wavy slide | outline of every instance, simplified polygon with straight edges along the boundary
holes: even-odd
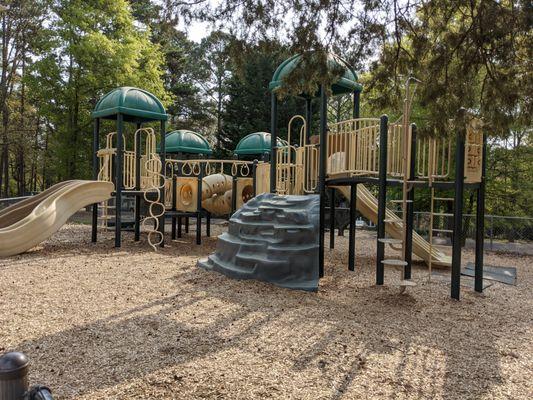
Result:
[[[417,233],[413,231],[413,252],[428,263],[431,255],[432,265],[447,266],[451,266],[451,258],[433,246],[430,253],[430,245],[424,238]],[[356,206],[363,216],[377,224],[377,219],[378,203],[376,198],[364,185],[360,184],[357,187],[357,202]],[[402,220],[392,211],[386,208],[386,219],[394,219],[398,221],[385,223],[386,233],[390,236],[397,239],[402,239]],[[346,199],[350,200],[350,188],[345,186],[336,186],[335,188],[339,190]]]
[[[0,257],[6,257],[22,253],[37,245],[49,237],[65,224],[69,217],[83,207],[109,199],[114,188],[113,184],[109,182],[74,180],[59,183],[37,195],[19,202],[5,209],[0,212]]]

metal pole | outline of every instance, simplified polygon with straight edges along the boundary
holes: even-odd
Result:
[[[305,115],[306,125],[306,136],[307,140],[306,143],[309,144],[309,139],[311,135],[312,115],[312,99],[307,97],[306,102],[306,111]]]
[[[117,116],[117,146],[116,150],[115,187],[115,247],[121,247],[121,208],[123,180],[123,116],[120,112]]]
[[[172,223],[171,232],[171,236],[172,240],[176,240],[176,228],[177,228],[176,224],[177,222],[175,213],[177,209],[177,197],[176,192],[177,180],[177,176],[174,175],[172,178],[172,210],[173,212],[171,221]]]
[[[99,162],[98,158],[97,153],[99,149],[99,141],[100,119],[96,118],[94,122],[93,133],[93,179],[96,180],[98,179],[99,167]],[[94,203],[92,207],[92,229],[91,240],[93,243],[97,241],[98,211],[98,203]]]
[[[464,128],[460,128],[462,129],[457,133],[455,163],[455,188],[454,211],[454,221],[452,241],[452,260],[451,283],[451,297],[459,301],[460,295],[461,258],[461,236],[462,230],[463,208],[464,179],[465,143],[465,135]],[[464,118],[461,121],[464,127]]]
[[[320,137],[319,160],[319,182],[318,184],[320,200],[319,227],[319,277],[324,277],[324,250],[325,212],[326,190],[326,176],[327,154],[327,98],[325,85],[321,84],[320,105]]]
[[[482,168],[481,179],[477,190],[476,211],[476,239],[475,262],[475,291],[479,292],[483,292],[483,273],[484,241],[485,229],[484,225],[485,219],[485,196],[486,174],[486,136],[483,134],[482,161],[481,170]]]
[[[198,185],[197,204],[197,208],[196,217],[197,215],[196,224],[196,244],[199,245],[201,244],[201,232],[202,210],[202,189],[203,191],[202,184],[203,186],[204,169],[205,165],[202,161],[200,164],[200,170],[198,178]]]
[[[352,116],[355,120],[356,119],[360,117],[360,92],[358,91],[354,91],[353,96],[353,109]]]
[[[161,171],[160,186],[161,184],[160,195],[161,202],[163,205],[163,212],[160,218],[159,227],[160,232],[162,236],[160,247],[164,247],[165,241],[164,242],[165,234],[165,187],[166,167],[165,163],[166,157],[166,145],[165,141],[166,131],[166,121],[162,120],[160,123],[160,133],[161,137],[160,152],[161,167]]]
[[[348,258],[349,258],[348,268],[351,272],[355,270],[355,241],[356,229],[355,220],[356,214],[357,184],[351,184],[350,187],[350,206],[349,213],[349,253]]]
[[[384,244],[378,240],[385,237],[385,224],[384,220],[386,215],[386,208],[387,160],[387,155],[388,117],[384,114],[380,119],[380,145],[379,168],[379,176],[378,180],[379,184],[378,201],[377,230],[377,246],[376,269],[376,284],[381,286],[384,282],[384,266],[382,262],[384,258]]]
[[[232,179],[232,190],[231,209],[231,214],[235,213],[237,205],[237,176],[233,176]]]
[[[330,187],[330,239],[330,246],[329,244],[330,249],[334,249],[335,233],[335,189],[334,187]]]
[[[141,190],[141,134],[136,132],[135,137],[135,190],[138,192]],[[140,241],[140,219],[141,201],[140,194],[136,193],[135,198],[134,233],[134,241]],[[140,129],[142,124],[140,122],[136,124],[136,128],[137,132]]]
[[[271,95],[271,142],[270,165],[270,192],[275,194],[276,190],[276,160],[277,138],[277,98],[274,92]]]
[[[407,264],[404,269],[404,279],[411,279],[412,259],[412,243],[414,224],[414,207],[415,189],[413,184],[411,184],[408,190],[407,196],[406,213],[407,214],[406,221],[406,240],[404,245],[405,247],[405,260]],[[410,166],[410,171],[409,180],[413,182],[415,178],[416,156],[416,139],[417,129],[416,124],[411,124],[411,143]]]
[[[256,159],[253,160],[252,171],[252,180],[253,196],[254,198],[257,194],[257,170],[258,160]]]

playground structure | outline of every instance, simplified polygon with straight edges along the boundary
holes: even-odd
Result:
[[[297,115],[290,119],[286,141],[278,137],[278,101],[276,93],[284,84],[284,77],[298,66],[299,56],[291,57],[279,66],[269,86],[272,93],[271,135],[260,131],[241,140],[248,145],[236,148],[235,155],[256,156],[253,161],[239,159],[221,160],[206,158],[212,153],[204,138],[191,131],[166,132],[167,115],[161,102],[151,93],[132,87],[117,88],[102,97],[94,109],[93,156],[93,181],[62,183],[19,205],[22,211],[17,214],[11,206],[0,215],[0,235],[13,235],[12,243],[0,249],[0,255],[10,255],[25,251],[49,236],[65,222],[69,215],[86,204],[92,204],[92,241],[97,242],[98,229],[114,227],[116,248],[121,246],[121,232],[124,227],[121,207],[124,196],[134,196],[134,241],[140,240],[141,227],[147,234],[148,242],[154,249],[165,244],[165,217],[171,217],[172,239],[180,237],[183,219],[187,230],[189,218],[196,218],[196,243],[201,244],[203,219],[209,237],[211,215],[229,216],[257,195],[268,192],[283,196],[319,195],[317,255],[318,277],[324,276],[325,217],[329,194],[330,248],[334,249],[335,193],[340,192],[350,203],[348,268],[355,271],[355,209],[377,225],[376,284],[383,285],[386,269],[400,269],[400,289],[416,285],[411,279],[412,252],[428,263],[430,277],[432,266],[451,266],[451,296],[458,299],[460,286],[462,200],[465,187],[477,191],[477,217],[475,290],[482,291],[484,191],[484,138],[478,121],[462,115],[457,119],[455,144],[451,138],[417,138],[416,126],[410,122],[411,80],[407,81],[402,117],[390,123],[387,117],[360,118],[360,95],[362,88],[353,69],[339,57],[330,54],[328,65],[345,73],[328,88],[322,85],[318,94],[300,95],[305,101],[305,115]],[[414,194],[417,189],[430,189],[431,199],[431,217],[427,241],[413,230]],[[352,119],[327,124],[328,92],[333,95],[353,94]],[[319,135],[312,135],[312,100],[318,97],[320,104]],[[20,247],[21,237],[12,233],[21,227],[39,232],[32,241]],[[53,213],[54,208],[61,211],[61,218],[49,219],[44,230],[28,222],[28,218],[40,225],[40,214]],[[435,242],[436,236],[452,236],[451,258]],[[102,120],[114,121],[117,129],[105,135],[105,146],[100,146]],[[366,185],[378,186],[378,196],[374,196]],[[400,255],[385,257],[386,246]],[[253,224],[251,215],[241,214],[246,224]],[[439,195],[444,190],[454,190],[454,197]],[[126,123],[135,125],[134,132],[126,132]],[[266,255],[275,248],[266,240]],[[396,198],[391,198],[389,188],[395,188]],[[453,224],[445,224],[443,219],[453,217]],[[153,129],[153,123],[159,123],[159,134]]]
[[[451,266],[451,297],[459,300],[460,292],[463,197],[465,188],[477,192],[476,214],[475,291],[483,291],[483,232],[485,184],[485,140],[479,119],[469,118],[465,110],[460,110],[455,127],[455,145],[452,138],[417,138],[416,125],[410,122],[412,96],[410,89],[414,79],[407,79],[402,117],[391,123],[385,115],[379,118],[360,118],[360,95],[362,88],[353,69],[339,57],[329,54],[328,66],[345,72],[329,88],[322,84],[319,93],[299,95],[305,100],[305,116],[294,116],[289,122],[286,144],[278,145],[278,101],[276,93],[284,84],[284,79],[299,64],[300,56],[291,57],[278,67],[269,86],[271,93],[271,133],[270,192],[282,195],[302,195],[320,193],[319,232],[319,277],[324,277],[325,217],[329,191],[330,233],[329,248],[334,249],[335,191],[342,193],[350,202],[348,270],[355,271],[355,225],[356,209],[377,225],[376,285],[384,285],[385,269],[401,270],[400,291],[417,284],[411,280],[412,252],[425,260],[429,268],[430,279],[432,266]],[[430,224],[427,241],[413,231],[413,223],[415,190],[430,189],[431,203]],[[328,91],[332,96],[353,93],[353,118],[328,125],[327,116]],[[312,99],[318,97],[320,102],[319,136],[311,137]],[[451,235],[451,257],[435,242],[436,236]],[[213,258],[225,253],[225,242],[221,241]],[[375,185],[378,189],[378,197],[374,197],[365,185]],[[385,245],[400,255],[385,257]],[[401,194],[392,199],[389,188],[394,188]],[[229,276],[238,265],[230,265],[225,268]],[[292,133],[297,120],[301,124],[297,134]],[[438,194],[449,190],[454,191],[453,197]],[[206,260],[201,260],[200,265],[208,268]],[[453,224],[446,223],[445,218],[453,218]],[[264,245],[273,249],[268,240],[264,240]]]

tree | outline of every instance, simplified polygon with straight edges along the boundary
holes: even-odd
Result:
[[[202,77],[203,79],[196,82],[202,89],[202,94],[208,99],[211,106],[211,113],[214,117],[216,121],[215,140],[217,149],[220,150],[222,146],[223,133],[222,122],[222,116],[227,89],[227,82],[231,75],[230,70],[230,48],[233,38],[232,36],[220,31],[215,31],[202,40],[195,53],[200,68],[204,73]]]
[[[203,64],[199,61],[203,56],[198,54],[198,44],[189,40],[185,32],[181,31],[171,13],[164,11],[167,9],[149,0],[133,0],[132,5],[132,13],[135,19],[150,29],[152,43],[157,44],[164,55],[165,63],[163,78],[165,88],[173,95],[173,100],[168,106],[167,111],[172,117],[170,123],[173,128],[182,129],[202,130],[212,125],[213,116],[209,109],[209,99],[204,96],[198,82],[203,83],[210,75],[202,68]]]
[[[227,91],[228,97],[222,118],[223,122],[223,134],[221,138],[223,147],[227,152],[234,150],[239,140],[246,135],[254,132],[263,131],[270,132],[270,109],[271,95],[268,89],[268,85],[278,65],[290,56],[288,48],[275,41],[265,41],[254,45],[240,44],[238,52],[234,53],[231,64],[232,75],[227,84]],[[293,116],[304,112],[303,101],[300,101],[300,108],[297,100],[293,98],[286,98],[279,108],[279,117],[278,124],[280,137],[286,137],[288,120]]]
[[[49,27],[46,31],[48,36],[37,59],[30,68],[26,80],[31,89],[34,103],[38,105],[45,125],[51,130],[50,149],[55,162],[48,171],[59,179],[83,178],[89,176],[91,147],[91,123],[90,114],[100,96],[116,86],[138,86],[150,91],[168,104],[169,96],[163,86],[162,75],[163,56],[159,47],[150,42],[148,30],[136,27],[128,4],[125,0],[69,0],[54,2]]]
[[[11,114],[21,112],[17,128],[24,130],[25,121],[23,115],[26,109],[25,104],[26,97],[24,87],[21,83],[20,76],[25,70],[25,65],[40,37],[39,31],[45,16],[48,2],[39,0],[34,1],[18,0],[9,2],[0,9],[0,13],[2,28],[2,36],[0,90],[0,111],[2,115],[1,149],[0,154],[0,191],[4,196],[8,196],[10,192],[10,144],[21,138],[22,132],[10,134],[13,129]],[[16,146],[19,150],[16,155],[19,161],[19,166],[22,168],[20,146]],[[19,192],[24,190],[23,185],[19,186]],[[23,167],[19,174],[25,175]],[[17,105],[16,96],[21,103]]]

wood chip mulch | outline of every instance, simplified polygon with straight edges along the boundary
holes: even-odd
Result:
[[[449,298],[449,283],[438,279],[428,283],[426,266],[417,262],[413,276],[418,285],[399,295],[399,272],[386,271],[387,286],[375,287],[375,238],[358,230],[356,272],[347,271],[347,239],[338,238],[335,250],[326,249],[326,274],[317,293],[293,291],[254,281],[238,281],[197,268],[196,261],[214,251],[216,238],[205,238],[203,246],[195,246],[193,232],[153,253],[145,239],[135,244],[131,233],[123,233],[123,248],[114,249],[112,233],[101,233],[98,244],[90,244],[90,226],[67,225],[44,244],[25,254],[0,261],[0,352],[14,350],[25,352],[31,360],[30,382],[49,385],[57,399],[455,399],[524,399],[533,398],[533,257],[486,253],[486,264],[517,267],[518,286],[495,283],[481,295],[464,286],[460,303]],[[472,250],[464,250],[462,262],[473,261]],[[214,236],[226,228],[214,226]]]

